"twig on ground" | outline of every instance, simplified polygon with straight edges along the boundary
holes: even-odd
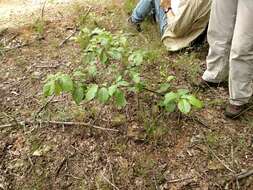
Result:
[[[235,178],[239,180],[241,180],[247,177],[249,177],[253,175],[253,169],[247,171],[246,172],[242,172],[236,175]]]
[[[26,44],[21,44],[14,47],[4,49],[3,52],[6,52],[17,49],[30,45],[32,43],[24,43]]]
[[[232,167],[234,167],[235,160],[234,159],[234,148],[232,143],[231,148],[231,155]]]
[[[75,27],[73,32],[68,36],[59,44],[59,48],[61,48],[70,38],[76,34],[79,30],[77,27]],[[84,15],[83,19],[87,19],[86,18],[89,14],[91,10],[91,8],[90,6]]]
[[[233,119],[235,119],[242,115],[246,112],[253,108],[253,105],[250,106],[244,110],[239,114],[232,118]]]
[[[164,94],[157,92],[153,90],[147,88],[143,88],[145,91],[153,93],[159,96],[164,96]]]
[[[153,180],[155,185],[156,190],[160,190],[159,186],[158,186],[156,177],[154,176]]]
[[[64,157],[64,158],[60,164],[56,171],[55,177],[57,177],[59,174],[63,166],[66,164],[68,157]]]
[[[232,184],[236,183],[237,189],[240,189],[240,185],[239,181],[248,177],[252,176],[253,174],[253,169],[243,172],[240,173],[232,176],[232,177],[228,182],[227,184],[226,182],[225,189],[229,189],[231,185],[234,185]]]
[[[77,126],[85,126],[90,127],[96,129],[107,131],[115,132],[119,132],[119,130],[108,128],[106,128],[90,124],[91,123],[77,122],[69,122],[53,121],[48,121],[37,120],[33,121],[22,121],[17,123],[19,124],[14,123],[2,125],[0,125],[0,129],[2,129],[10,127],[14,127],[18,125],[22,125],[20,126],[26,125],[41,124],[50,124],[55,125],[72,126],[70,125]]]
[[[105,177],[103,173],[101,173],[101,175],[105,181],[109,184],[114,188],[117,190],[119,190],[119,188],[108,179]]]
[[[73,32],[68,36],[67,35],[67,39],[66,37],[59,45],[59,49],[60,48],[73,36],[77,33],[78,29],[76,27]]]
[[[55,96],[51,96],[48,100],[36,113],[34,117],[36,119],[41,112],[52,102]]]
[[[20,124],[21,123],[16,124],[18,123],[13,123],[9,124],[5,124],[0,126],[0,130],[12,127],[14,127]]]
[[[208,144],[207,146],[209,150],[212,154],[225,168],[231,172],[235,174],[236,172],[233,170],[219,158],[215,153],[210,147]]]
[[[60,66],[58,65],[53,65],[49,66],[45,65],[37,65],[39,66],[35,66],[35,68],[56,68]]]
[[[15,33],[17,34],[13,34],[15,35],[13,36],[5,42],[8,44],[14,40],[18,35],[19,37],[19,33]]]
[[[70,155],[65,156],[63,160],[61,162],[59,166],[56,171],[55,177],[57,177],[59,174],[63,166],[66,164],[66,167],[68,167],[68,162],[69,158],[71,158],[75,156],[76,154],[76,152],[73,152],[75,153],[71,153]]]
[[[204,122],[199,118],[195,115],[191,116],[184,116],[187,117],[189,119],[191,119],[196,122],[209,129],[211,127],[207,126],[209,125]]]
[[[44,0],[44,1],[41,11],[41,20],[45,19],[44,18],[45,7],[47,2],[47,0]]]
[[[40,121],[39,123],[49,124],[62,125],[66,125],[64,126],[69,125],[84,126],[92,127],[93,128],[102,130],[107,131],[119,132],[119,130],[109,128],[105,128],[94,125],[89,124],[91,123],[75,122],[67,122],[51,121]]]
[[[167,183],[176,183],[185,181],[193,179],[193,177],[187,177],[189,178],[176,179],[168,181]]]

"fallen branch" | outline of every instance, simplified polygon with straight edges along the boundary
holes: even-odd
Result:
[[[47,1],[48,0],[45,0],[43,3],[41,11],[41,20],[45,19],[44,18],[44,14]]]
[[[69,158],[65,157],[60,164],[56,171],[55,177],[56,176],[57,178],[63,166],[67,163],[67,159]]]
[[[209,150],[212,154],[225,168],[231,172],[235,174],[235,171],[233,170],[220,159],[210,147],[208,144],[207,146]]]
[[[43,124],[59,125],[68,126],[85,126],[97,129],[106,131],[119,132],[119,130],[108,128],[106,128],[90,124],[91,123],[77,122],[69,122],[53,121],[48,121],[36,120],[34,121],[23,121],[16,123],[7,124],[3,125],[0,126],[0,130],[3,129],[10,127],[14,127],[18,125],[24,126],[25,125]]]
[[[36,113],[34,117],[36,119],[39,114],[51,103],[55,96],[51,96],[49,100],[48,98],[48,100]]]
[[[75,27],[73,32],[68,36],[59,44],[59,48],[60,48],[73,36],[79,31],[77,27]],[[85,19],[87,17],[91,10],[91,8],[90,6],[84,15],[83,19]]]
[[[203,121],[198,117],[195,115],[191,116],[184,116],[188,119],[194,120],[193,121],[198,123],[203,126],[209,129],[210,129],[210,125],[209,127],[208,124]]]
[[[247,177],[249,177],[253,175],[253,169],[245,172],[242,172],[236,175],[235,178],[237,180],[241,180]]]
[[[67,35],[67,39],[66,37],[59,45],[59,48],[61,48],[70,38],[76,34],[78,30],[77,29],[76,27],[73,32],[68,36]]]
[[[6,52],[17,49],[30,45],[29,43],[24,43],[26,44],[21,44],[11,48],[7,48],[2,51],[5,52]]]
[[[47,68],[56,68],[60,66],[58,65],[49,65],[51,66],[43,65],[37,65],[39,66],[35,66],[35,68],[42,68],[40,69]]]
[[[107,178],[105,177],[103,173],[101,173],[101,175],[106,182],[111,185],[114,189],[118,190],[120,189]]]
[[[107,131],[119,132],[119,130],[108,128],[104,128],[99,126],[93,125],[89,124],[91,123],[75,122],[67,122],[51,121],[40,121],[39,123],[47,124],[62,125],[68,126],[69,125],[82,126],[86,126],[91,127],[93,128],[102,130]]]
[[[233,119],[235,119],[242,115],[246,112],[252,109],[253,107],[253,105],[250,106],[244,110],[239,114],[232,118]]]
[[[183,182],[184,181],[194,179],[191,177],[187,177],[189,178],[176,179],[168,181],[167,183],[174,183]]]
[[[230,187],[234,184],[232,183],[236,183],[237,187],[237,189],[240,189],[240,186],[239,181],[245,178],[249,177],[253,175],[253,169],[249,170],[245,172],[242,172],[238,174],[232,176],[228,181],[225,186],[225,189],[231,189]]]
[[[7,43],[5,44],[8,44],[14,40],[18,35],[19,37],[19,34],[17,33],[5,42]]]

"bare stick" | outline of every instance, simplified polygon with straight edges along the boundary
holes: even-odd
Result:
[[[3,129],[16,126],[18,124],[14,123],[12,124],[8,124],[2,125],[0,126],[0,130]]]
[[[76,26],[74,30],[68,37],[67,35],[67,39],[66,37],[59,45],[59,48],[61,48],[71,37],[75,35],[78,31],[77,27]],[[84,19],[87,17],[91,10],[91,8],[90,6],[84,16]]]
[[[77,29],[76,27],[75,30],[68,36],[66,37],[68,38],[66,38],[60,43],[59,47],[61,48],[70,38],[76,34],[78,30]]]
[[[91,123],[76,122],[67,122],[51,121],[42,121],[38,123],[42,123],[47,124],[45,123],[59,125],[63,125],[67,126],[68,125],[83,126],[87,126],[97,129],[108,131],[119,132],[119,130],[108,128],[104,128],[99,126],[93,125],[89,124]]]
[[[14,40],[19,34],[17,33],[5,42],[8,44]]]
[[[56,171],[55,177],[56,175],[56,178],[59,174],[62,168],[66,163],[68,158],[66,157],[65,157],[60,164]]]
[[[253,108],[253,105],[250,106],[244,110],[239,114],[232,118],[232,119],[236,119],[237,118],[246,112]]]
[[[208,144],[207,146],[209,150],[212,154],[214,156],[215,156],[216,159],[228,170],[233,173],[235,173],[235,171],[233,170],[221,160],[209,146]]]
[[[235,177],[239,180],[243,179],[247,177],[251,177],[249,176],[253,175],[253,169],[246,172],[243,172],[239,174],[238,173]]]
[[[117,190],[119,190],[119,188],[111,182],[110,181],[110,180],[105,177],[103,173],[101,173],[102,176],[105,181]]]
[[[43,20],[44,16],[45,8],[47,1],[48,0],[45,0],[42,7],[41,12],[41,20]]]
[[[14,47],[10,48],[4,49],[4,52],[6,52],[17,49],[24,47],[29,45],[29,43],[25,43],[25,44],[18,45]]]
[[[187,177],[189,178],[176,179],[168,181],[168,183],[174,183],[183,182],[184,181],[194,179],[191,177]]]
[[[48,100],[36,113],[34,117],[36,119],[39,114],[51,103],[55,96],[51,96],[49,100],[48,98]]]
[[[106,128],[90,124],[91,123],[77,122],[69,122],[53,121],[46,121],[39,120],[35,121],[26,121],[18,122],[18,125],[28,125],[37,124],[35,123],[44,124],[60,125],[67,126],[85,126],[106,131],[119,132],[119,130],[108,128]],[[17,124],[13,123],[14,124],[8,124],[2,125],[1,124],[0,129],[4,129],[5,128],[17,126]]]

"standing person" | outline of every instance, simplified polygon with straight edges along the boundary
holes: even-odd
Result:
[[[145,18],[145,17],[153,12],[155,16],[156,20],[159,24],[160,31],[162,38],[162,40],[168,51],[177,51],[183,48],[188,47],[204,32],[208,24],[210,12],[211,4],[211,0],[148,0],[140,0],[128,21],[133,25],[140,31],[141,29],[140,24]]]
[[[210,21],[208,32],[208,41],[210,46],[209,53],[207,57],[207,68],[202,77],[203,81],[210,85],[216,84],[224,81],[228,76],[229,80],[229,90],[230,98],[229,105],[226,107],[225,116],[232,118],[236,117],[243,113],[247,107],[250,98],[253,92],[252,88],[253,66],[253,23],[251,20],[253,16],[253,0],[230,0],[229,2],[225,0],[213,0],[211,12]]]

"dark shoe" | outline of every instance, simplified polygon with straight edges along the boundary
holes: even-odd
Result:
[[[204,89],[212,87],[214,88],[223,87],[227,87],[227,83],[224,82],[216,83],[206,81],[201,78],[195,85],[195,86],[199,88]]]
[[[143,31],[142,30],[140,24],[141,23],[137,23],[133,22],[131,17],[129,17],[128,20],[129,25],[139,32]]]
[[[230,104],[228,105],[227,106],[225,110],[224,115],[229,118],[235,119],[239,117],[241,115],[246,111],[247,111],[248,106],[247,104],[239,106]]]

